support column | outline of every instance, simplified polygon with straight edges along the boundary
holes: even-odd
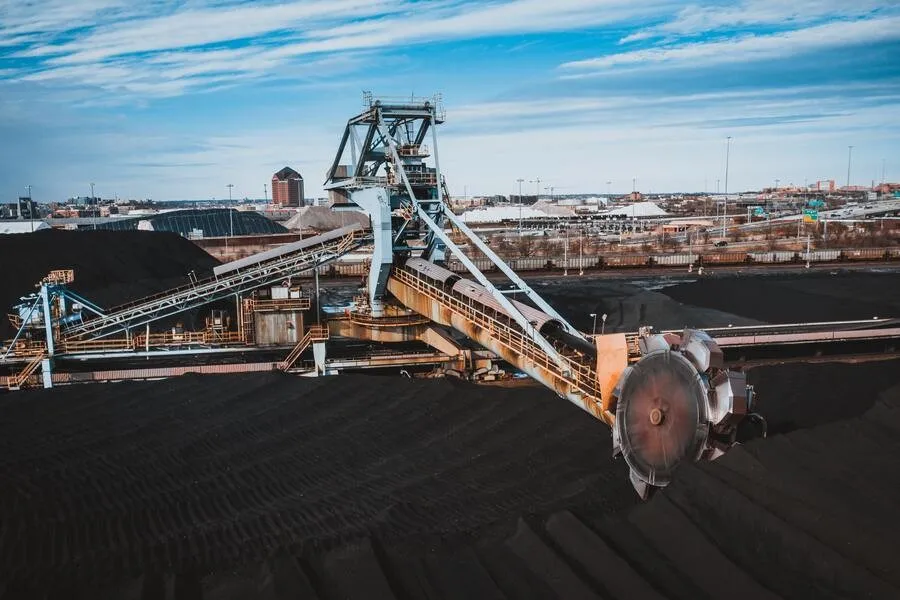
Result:
[[[46,358],[41,361],[41,365],[42,381],[43,388],[47,389],[52,388],[52,376],[51,359]]]
[[[368,188],[351,193],[352,201],[365,210],[371,220],[374,242],[372,260],[368,280],[368,298],[373,316],[383,316],[383,298],[385,293],[387,281],[393,261],[393,246],[390,199],[388,191],[384,188]]]
[[[54,342],[52,318],[50,307],[48,286],[46,284],[41,286],[41,290],[40,292],[43,309],[43,314],[46,338],[47,355],[51,358],[54,354]]]
[[[316,376],[325,375],[327,374],[325,369],[326,349],[326,342],[313,342],[313,352],[315,367],[315,372]]]

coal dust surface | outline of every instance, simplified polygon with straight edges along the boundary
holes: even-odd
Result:
[[[746,318],[772,323],[792,323],[855,320],[900,316],[900,270],[883,270],[853,271],[835,270],[794,271],[789,274],[744,276],[739,274],[725,273],[665,287],[661,292],[681,304],[738,314]]]
[[[200,278],[208,276],[218,261],[188,240],[174,233],[135,231],[67,231],[50,229],[28,234],[0,235],[0,272],[4,278],[0,289],[0,309],[9,313],[20,297],[35,291],[35,285],[53,269],[74,269],[76,279],[69,287],[87,299],[106,308],[189,283],[188,273],[192,271]],[[0,320],[0,340],[10,337],[15,333],[5,318]]]
[[[892,597],[900,588],[890,540],[896,539],[893,515],[900,489],[900,385],[860,387],[850,398],[836,381],[849,373],[823,363],[802,371],[786,364],[751,373],[759,389],[776,389],[789,379],[798,391],[816,381],[816,394],[798,394],[788,406],[760,407],[769,419],[807,427],[736,448],[714,463],[687,466],[676,472],[673,485],[641,505],[628,482],[624,461],[612,458],[609,428],[543,388],[495,388],[450,381],[352,375],[312,379],[275,373],[184,377],[164,381],[68,387],[3,396],[0,408],[0,598],[58,597],[75,598],[629,598],[810,597]],[[884,382],[900,369],[900,361],[881,361],[878,379]],[[820,407],[844,403],[845,412],[821,414]]]
[[[682,274],[612,278],[600,277],[538,278],[529,282],[555,308],[581,330],[590,331],[593,326],[592,312],[598,315],[597,329],[601,327],[600,315],[607,314],[606,332],[632,332],[646,324],[659,330],[678,329],[686,327],[707,328],[748,325],[852,320],[900,316],[900,268],[856,270],[835,268],[810,270],[799,269],[773,274],[733,271],[712,272],[701,277]]]
[[[597,315],[596,332],[635,332],[641,326],[650,325],[659,330],[681,329],[687,327],[697,328],[722,327],[760,324],[760,320],[745,315],[724,301],[714,308],[701,304],[695,305],[670,296],[667,291],[672,286],[690,286],[694,283],[684,283],[682,278],[659,276],[657,277],[609,279],[605,278],[537,279],[530,282],[534,289],[577,328],[583,331],[592,331],[594,324],[593,314]],[[602,314],[608,315],[603,328]]]

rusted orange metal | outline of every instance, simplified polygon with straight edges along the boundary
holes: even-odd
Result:
[[[483,304],[472,298],[461,299],[429,283],[412,271],[396,267],[388,281],[388,290],[404,305],[433,321],[456,329],[555,391],[560,395],[579,405],[594,416],[610,424],[614,421],[614,415],[603,409],[594,364],[585,364],[571,357],[566,357],[568,370],[564,374],[545,352],[506,316],[497,314],[495,308]]]
[[[629,357],[628,341],[624,333],[616,333],[612,334],[598,335],[594,338],[597,351],[597,358],[596,371],[598,375],[602,401],[602,407],[604,411],[614,411],[612,404],[613,391],[623,371],[628,367]]]

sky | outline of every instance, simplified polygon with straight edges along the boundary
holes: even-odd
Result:
[[[441,95],[448,119],[439,129],[441,167],[453,195],[517,194],[520,177],[525,193],[627,192],[724,191],[728,136],[728,192],[830,179],[846,184],[849,149],[853,185],[900,180],[900,0],[754,0],[732,1],[612,0],[258,0],[0,0],[0,201],[12,201],[30,185],[34,199],[45,202],[89,194],[92,181],[99,196],[161,200],[224,198],[233,183],[234,197],[261,198],[273,172],[288,164],[304,176],[308,196],[318,196],[347,120],[363,109],[363,91],[386,97]]]

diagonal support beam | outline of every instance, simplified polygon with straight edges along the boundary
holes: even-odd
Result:
[[[379,114],[378,119],[378,128],[387,140],[394,164],[405,186],[406,190],[418,216],[443,243],[450,249],[477,280],[483,286],[490,292],[495,299],[522,329],[530,340],[535,342],[559,368],[563,374],[569,373],[569,367],[566,362],[549,341],[547,341],[531,323],[493,284],[477,267],[474,263],[449,237],[422,206],[416,197],[402,164],[394,140],[390,137],[383,121]]]

